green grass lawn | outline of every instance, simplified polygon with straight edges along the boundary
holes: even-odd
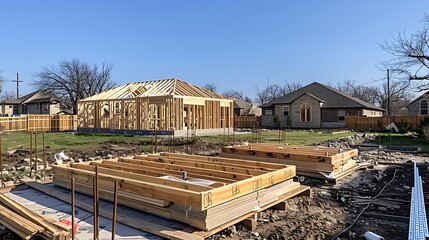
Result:
[[[73,134],[65,133],[60,132],[60,133],[44,133],[45,142],[45,146],[49,147],[52,151],[57,150],[71,150],[79,148],[92,148],[98,146],[102,143],[109,140],[144,140],[142,139],[150,140],[150,137],[133,137],[121,135],[114,135],[92,134]],[[10,147],[14,147],[20,145],[28,149],[30,145],[30,136],[28,132],[10,132],[2,134],[2,149],[4,150]],[[38,132],[37,137],[37,144],[39,148],[42,148],[43,138],[43,134]],[[34,137],[33,140],[34,143]]]
[[[286,143],[290,145],[306,145],[324,141],[341,137],[350,136],[354,134],[353,132],[348,132],[335,134],[327,132],[319,132],[297,131],[285,131],[281,132],[279,137],[279,131],[261,131],[261,141],[265,143]],[[239,133],[234,135],[230,134],[228,138],[233,139],[236,141],[245,141],[252,142],[252,133]],[[219,135],[215,136],[202,136],[201,139],[210,142],[223,142],[227,140],[227,137],[223,135]]]
[[[374,142],[372,143],[376,144],[380,144],[379,143],[383,146],[412,146],[419,147],[421,148],[423,152],[429,152],[429,141],[420,135],[418,138],[414,138],[402,133],[381,133],[380,135],[380,139],[378,139]]]
[[[98,134],[80,134],[58,133],[45,133],[45,145],[49,147],[51,151],[70,150],[82,148],[88,149],[97,147],[105,141],[116,141],[127,140],[150,141],[150,137],[114,135]],[[281,132],[279,137],[279,131],[261,131],[261,141],[265,143],[277,143],[293,145],[307,145],[332,139],[348,136],[355,134],[354,132],[348,132],[335,134],[328,132],[291,131]],[[385,146],[389,146],[390,142],[395,146],[416,146],[421,147],[424,152],[429,152],[429,141],[421,137],[415,139],[403,134],[392,133],[390,138],[388,133],[381,133],[381,145]],[[29,132],[10,132],[2,134],[2,149],[4,150],[9,147],[13,147],[21,145],[25,148],[29,148]],[[228,136],[224,135],[217,135],[213,136],[198,136],[199,139],[209,142],[225,143],[228,142]],[[229,140],[252,142],[252,133],[229,134]],[[37,133],[37,145],[42,149],[42,133]],[[373,144],[379,144],[378,138]],[[150,146],[144,146],[147,148]]]

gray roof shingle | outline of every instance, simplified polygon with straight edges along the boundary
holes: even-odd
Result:
[[[262,105],[259,107],[265,108],[270,107],[277,104],[289,104],[304,94],[308,94],[320,100],[324,101],[322,108],[360,108],[362,107],[370,109],[379,110],[383,110],[383,109],[361,100],[357,98],[353,97],[348,94],[331,87],[322,84],[317,82],[314,82],[297,90],[287,94]]]

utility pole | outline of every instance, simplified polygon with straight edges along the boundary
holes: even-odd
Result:
[[[17,86],[16,86],[17,100],[19,97],[19,83],[24,81],[20,80],[19,79],[19,73],[17,73],[16,76],[16,80],[12,80],[12,82],[16,82]]]
[[[387,114],[389,117],[391,113],[390,108],[390,71],[391,70],[387,69],[387,96],[388,94],[387,99]]]

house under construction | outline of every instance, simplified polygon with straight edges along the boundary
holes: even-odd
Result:
[[[233,126],[233,101],[218,94],[174,78],[170,79],[158,80],[125,84],[79,101],[78,106],[78,132],[93,132],[123,134],[147,135],[155,133],[162,135],[188,135],[192,130],[192,134],[203,134],[232,132]]]

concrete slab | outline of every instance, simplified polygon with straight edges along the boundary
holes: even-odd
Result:
[[[71,205],[64,202],[32,188],[25,188],[27,189],[13,190],[5,195],[31,210],[49,218],[60,221],[71,222]],[[92,213],[78,208],[75,211],[76,222],[78,226],[77,239],[93,239],[93,229],[94,231]],[[160,237],[117,223],[116,235],[116,239],[132,239],[155,240],[160,240]],[[100,216],[99,221],[100,230],[99,235],[100,239],[111,239],[112,221]],[[79,194],[79,199],[82,200],[92,201],[91,197]],[[100,207],[104,206],[109,203],[100,200]]]

